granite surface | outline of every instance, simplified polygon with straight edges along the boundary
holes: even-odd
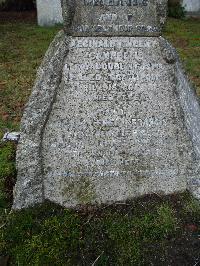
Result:
[[[45,198],[58,203],[66,207],[89,203],[110,203],[116,201],[121,201],[153,192],[161,194],[166,194],[185,190],[187,185],[187,177],[194,176],[197,162],[194,157],[193,147],[186,129],[176,86],[176,58],[165,40],[160,38],[136,37],[132,38],[116,37],[84,37],[74,37],[69,45],[69,52],[65,60],[61,85],[44,131],[42,147],[43,155],[44,176]]]
[[[197,97],[184,72],[175,49],[163,38],[158,36],[165,21],[166,11],[166,1],[144,0],[88,0],[82,1],[63,0],[62,5],[65,24],[65,34],[60,32],[51,45],[39,70],[33,92],[24,113],[21,126],[21,138],[17,153],[17,161],[18,177],[14,192],[14,202],[13,209],[20,209],[42,202],[47,199],[66,207],[77,207],[84,204],[97,204],[121,201],[152,193],[156,193],[160,195],[183,191],[189,189],[196,198],[200,198],[200,107]],[[138,30],[141,21],[152,30],[153,24],[158,30],[154,31]],[[84,26],[89,25],[88,31],[80,31],[78,25]],[[128,20],[132,26],[130,31],[125,30]],[[98,22],[102,23],[99,32],[95,30]],[[127,20],[129,15],[134,14],[134,19]],[[108,31],[100,30],[110,25]],[[124,25],[121,31],[119,25]]]
[[[13,209],[20,209],[36,203],[43,202],[44,198],[43,173],[41,147],[41,141],[45,125],[52,107],[56,92],[60,84],[62,77],[63,60],[68,51],[67,47],[70,38],[64,35],[63,31],[60,31],[51,44],[39,69],[37,74],[37,78],[34,86],[32,94],[26,107],[24,113],[21,123],[21,135],[17,153],[17,164],[18,176],[16,185],[14,191],[14,198]]]

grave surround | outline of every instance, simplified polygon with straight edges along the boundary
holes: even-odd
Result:
[[[21,127],[22,135],[17,154],[18,180],[15,189],[14,209],[24,208],[47,199],[66,207],[76,207],[85,204],[113,203],[152,193],[164,194],[185,191],[188,187],[195,197],[199,198],[199,142],[200,124],[199,117],[200,111],[197,99],[183,71],[176,50],[160,35],[166,19],[166,0],[85,0],[77,1],[67,0],[62,2],[65,33],[60,32],[51,45],[38,72],[36,83],[23,117]]]

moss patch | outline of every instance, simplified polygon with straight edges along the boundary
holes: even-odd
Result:
[[[81,177],[78,181],[78,179],[71,183],[63,189],[63,197],[64,199],[73,198],[79,203],[77,204],[86,204],[92,202],[95,198],[95,193],[93,187],[89,178],[83,177]]]

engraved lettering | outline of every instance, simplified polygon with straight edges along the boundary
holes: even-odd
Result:
[[[148,4],[148,0],[84,0],[84,4],[87,6],[128,6],[132,7],[139,6],[147,6]]]

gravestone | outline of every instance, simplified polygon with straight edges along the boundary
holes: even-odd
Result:
[[[41,26],[52,26],[56,24],[63,23],[62,13],[61,4],[60,0],[36,0],[37,12],[37,16],[38,24]]]
[[[97,204],[121,201],[152,193],[167,194],[184,191],[188,188],[196,198],[200,197],[199,161],[200,151],[200,108],[196,95],[183,71],[176,50],[160,35],[166,18],[167,0],[84,0],[76,1],[64,0],[62,4],[65,31],[58,33],[47,52],[38,73],[33,91],[24,113],[21,126],[21,138],[17,153],[18,178],[14,193],[14,209],[20,209],[49,200],[66,207],[76,207],[83,204]]]
[[[183,7],[185,7],[185,10],[188,12],[200,12],[200,1],[198,0],[183,0],[182,3]]]

